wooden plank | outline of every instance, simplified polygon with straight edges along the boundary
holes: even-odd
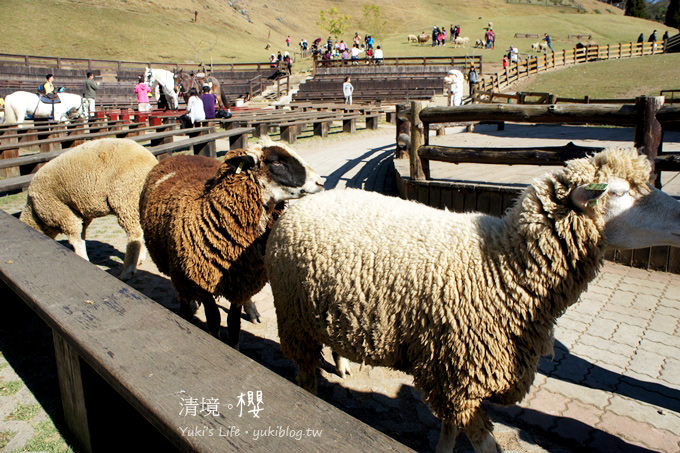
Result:
[[[633,250],[631,263],[633,267],[648,269],[650,258],[650,248],[645,248],[643,249],[637,249]]]
[[[0,216],[0,233],[5,243],[0,250],[0,279],[68,343],[75,353],[160,432],[178,448],[184,451],[330,451],[344,449],[351,451],[412,451],[394,440],[348,415],[260,365],[88,262],[76,256],[73,252],[3,212]],[[254,440],[253,430],[279,426],[299,429],[322,429],[318,437],[304,436],[299,441],[293,437],[264,436]],[[257,419],[244,410],[241,418],[236,407],[229,409],[227,404],[236,404],[239,395],[261,390],[263,411]],[[198,410],[196,416],[180,413],[188,398],[216,398],[220,403],[218,416]],[[240,435],[188,436],[182,434],[181,427],[189,428],[204,427],[217,433],[233,433],[232,427],[239,429]],[[125,420],[110,419],[110,433],[124,433]]]
[[[514,148],[498,147],[492,148],[484,147],[474,148],[468,147],[464,148],[433,145],[421,146],[418,151],[419,158],[455,163],[475,163],[511,165],[515,164],[534,165],[562,165],[565,161],[586,156],[600,151],[605,148],[579,146],[571,142],[565,146],[522,148]]]
[[[491,206],[491,202],[489,194],[487,189],[478,187],[476,190],[477,200],[476,211],[486,214],[490,214]]]
[[[671,247],[669,254],[669,266],[668,271],[673,273],[680,274],[680,248],[675,247]]]
[[[469,189],[463,189],[464,203],[463,212],[472,212],[477,211],[477,194],[474,188]]]
[[[453,199],[453,210],[456,212],[465,212],[465,192],[459,188],[452,191]]]
[[[343,119],[343,132],[349,133],[353,133],[356,132],[356,119],[354,118],[349,118],[347,119]]]
[[[429,188],[427,184],[419,181],[419,182],[415,183],[417,184],[417,201],[424,204],[429,204]]]
[[[441,187],[437,185],[432,184],[429,188],[429,198],[428,205],[435,208],[441,208],[440,203],[441,205]]]
[[[313,132],[315,136],[325,137],[329,136],[328,135],[329,128],[331,123],[327,121],[322,121],[320,122],[315,122],[313,128],[314,126],[314,132]]]
[[[453,195],[453,191],[451,187],[442,187],[441,192],[441,198],[440,207],[448,209],[450,211],[454,211]]]
[[[655,247],[651,247],[648,269],[667,272],[669,267],[669,259],[670,251],[671,247],[665,246],[659,246]]]
[[[53,330],[53,338],[61,398],[65,420],[80,449],[90,453],[92,450],[83,385],[80,367],[80,358],[62,336]]]

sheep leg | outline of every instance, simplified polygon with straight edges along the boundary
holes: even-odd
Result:
[[[220,330],[221,318],[219,308],[212,295],[205,293],[200,299],[203,304],[205,313],[208,330],[211,334],[217,338],[220,338]]]
[[[440,437],[436,449],[436,453],[451,453],[453,452],[456,440],[459,430],[457,426],[453,422],[449,421],[443,421],[441,428]]]
[[[260,313],[259,313],[255,304],[250,298],[248,301],[244,303],[244,309],[250,321],[254,323],[261,323],[260,317],[261,317]]]
[[[472,411],[473,413],[468,422],[463,429],[474,449],[476,453],[496,453],[501,450],[497,444],[492,434],[493,426],[490,420],[481,408],[481,402],[475,401],[472,408],[466,412]],[[464,417],[465,414],[460,414]]]
[[[284,320],[282,316],[277,317],[278,330],[282,352],[288,357],[295,362],[298,368],[297,381],[301,387],[313,394],[317,394],[317,388],[316,371],[320,363],[322,346],[301,328],[299,324],[295,318]]]
[[[88,261],[90,260],[87,254],[85,242],[81,237],[82,233],[77,234],[68,234],[68,241],[73,248],[75,253],[82,258]]]
[[[344,379],[348,375],[352,375],[349,360],[341,356],[335,352],[333,352],[332,355],[335,362],[336,367],[336,371],[340,377]]]
[[[239,349],[240,329],[241,318],[242,304],[232,302],[229,310],[227,319],[228,333],[228,344],[238,350]]]
[[[143,244],[138,240],[130,241],[127,243],[125,255],[122,270],[119,278],[124,281],[130,279],[135,272],[141,251]]]

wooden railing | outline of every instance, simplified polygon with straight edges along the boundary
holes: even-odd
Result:
[[[474,102],[481,103],[496,103],[500,101],[504,103],[529,104],[554,104],[561,103],[584,104],[628,104],[637,102],[635,98],[592,98],[587,95],[581,98],[576,98],[562,97],[546,92],[517,92],[513,94],[500,93],[492,91],[476,91],[473,96]],[[661,90],[659,95],[665,98],[664,104],[680,103],[680,90]]]
[[[664,127],[680,124],[680,107],[663,105],[664,97],[637,97],[635,104],[619,105],[526,105],[506,104],[486,105],[482,104],[453,107],[430,107],[422,109],[421,103],[412,102],[408,117],[404,123],[410,123],[410,138],[403,128],[398,130],[398,140],[407,144],[410,168],[410,178],[400,178],[397,183],[402,196],[428,204],[439,205],[443,199],[451,200],[449,209],[476,210],[500,216],[522,190],[516,186],[496,185],[484,186],[457,181],[431,180],[429,161],[460,163],[551,165],[563,165],[566,160],[585,156],[603,148],[577,146],[572,143],[556,147],[528,147],[500,148],[448,147],[429,145],[429,133],[431,126],[440,123],[478,122],[482,121],[550,124],[554,123],[608,125],[635,127],[635,147],[650,158],[653,165],[652,179],[658,188],[662,171],[680,171],[680,152],[660,152]],[[654,247],[640,250],[617,250],[608,254],[607,258],[626,265],[680,273],[680,249],[671,247]]]
[[[0,289],[3,295],[3,311],[12,315],[25,304],[52,330],[54,353],[65,421],[77,451],[175,451],[198,452],[247,451],[381,451],[404,452],[413,450],[354,418],[224,344],[201,329],[73,253],[55,241],[31,228],[8,214],[0,211],[0,230],[4,243],[0,250]],[[33,354],[29,346],[24,354]]]
[[[415,56],[395,57],[386,57],[382,59],[381,65],[400,66],[414,66],[441,65],[463,67],[468,71],[473,63],[479,73],[482,73],[482,56],[477,55],[471,56],[453,56],[449,57],[439,56],[425,56],[419,57]],[[317,59],[314,63],[314,69],[325,67],[341,67],[347,65],[351,65],[353,60],[344,60],[340,59],[326,60]]]
[[[483,77],[478,84],[478,89],[482,91],[501,91],[520,80],[536,74],[560,67],[602,60],[627,58],[664,53],[664,41],[639,43],[621,43],[614,45],[592,45],[582,48],[575,48],[551,53],[540,56],[530,57],[510,66],[504,70]]]
[[[147,66],[171,70],[178,67],[180,68],[193,69],[198,67],[199,63],[154,62],[110,60],[102,59],[67,58],[63,57],[24,55],[0,53],[0,64],[7,64],[31,66],[39,66],[52,67],[62,69],[99,69],[115,71],[130,70],[138,71],[143,69]],[[251,63],[218,63],[207,65],[214,71],[263,70],[269,68],[269,62],[253,62]]]

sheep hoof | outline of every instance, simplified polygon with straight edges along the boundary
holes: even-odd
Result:
[[[131,279],[133,275],[133,272],[129,271],[124,271],[120,274],[119,279],[122,281],[127,281]]]
[[[249,321],[255,323],[255,322],[260,323],[261,323],[261,316],[258,311],[254,302],[250,301],[248,301],[248,302],[244,304],[244,308],[247,315]]]
[[[352,375],[349,360],[345,358],[335,354],[336,370],[337,374],[343,379],[348,375]]]

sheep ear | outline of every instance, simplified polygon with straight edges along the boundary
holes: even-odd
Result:
[[[228,159],[225,161],[232,167],[236,169],[235,172],[237,174],[243,171],[246,171],[256,166],[256,160],[251,156],[246,154],[246,155],[239,156]]]
[[[595,207],[599,199],[602,198],[607,191],[608,184],[604,183],[592,183],[590,184],[582,185],[576,188],[571,192],[569,197],[573,204],[582,210]]]

